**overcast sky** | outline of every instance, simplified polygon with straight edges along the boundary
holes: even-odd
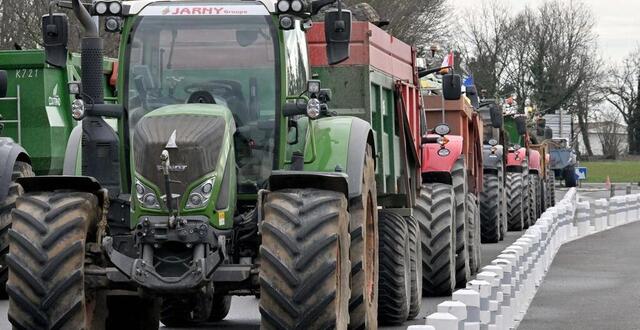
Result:
[[[640,44],[640,0],[581,0],[585,5],[590,6],[593,13],[597,20],[597,26],[596,31],[599,36],[599,49],[604,59],[608,62],[620,61]],[[502,0],[510,4],[515,13],[523,8],[527,5],[534,6],[540,3],[544,2],[544,0]],[[484,0],[448,0],[457,6],[461,5],[465,8],[479,5]]]

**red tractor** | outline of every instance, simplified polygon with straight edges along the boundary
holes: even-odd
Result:
[[[482,159],[483,122],[473,107],[469,98],[462,95],[461,88],[461,79],[459,75],[448,74],[442,77],[442,85],[424,89],[423,94],[428,135],[423,139],[422,162],[423,189],[418,202],[418,213],[423,212],[422,233],[426,239],[423,245],[423,266],[424,286],[430,295],[447,295],[457,287],[463,287],[480,266],[480,233],[479,194],[482,189],[483,172]]]

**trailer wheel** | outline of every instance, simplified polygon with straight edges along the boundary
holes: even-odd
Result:
[[[34,175],[31,165],[25,162],[16,161],[12,174],[12,181],[9,187],[7,198],[0,202],[0,299],[8,299],[5,288],[8,276],[8,270],[5,258],[9,251],[9,240],[8,233],[11,226],[11,211],[15,206],[16,200],[23,192],[22,187],[14,181],[19,178],[24,177],[30,177]]]
[[[420,225],[420,229],[422,252],[422,288],[424,296],[443,296],[452,294],[456,284],[455,251],[455,195],[450,185],[436,183],[424,184],[416,201],[415,215]]]
[[[108,315],[106,321],[106,329],[117,330],[127,329],[138,330],[157,330],[160,325],[160,317],[161,299],[157,298],[143,298],[136,296],[107,296]]]
[[[556,202],[555,191],[556,180],[555,179],[555,173],[552,169],[549,173],[549,177],[550,197],[550,201],[549,205],[551,206],[555,206]]]
[[[565,182],[565,186],[568,188],[576,187],[577,185],[577,179],[575,173],[575,167],[576,166],[573,165],[566,167],[563,174]]]
[[[7,289],[9,300],[8,318],[16,329],[93,329],[102,327],[106,314],[98,310],[105,307],[93,298],[99,294],[85,291],[85,243],[89,240],[88,233],[99,218],[98,200],[93,194],[70,192],[44,192],[24,195],[17,200],[15,209],[12,214],[12,228],[9,232],[10,244],[10,252],[6,257],[9,270]]]
[[[231,305],[232,301],[232,296],[228,295],[214,294],[213,298],[213,302],[211,312],[209,319],[210,322],[216,322],[224,320],[227,316],[230,310]]]
[[[381,210],[379,214],[379,289],[378,318],[381,323],[389,325],[400,325],[408,319],[411,295],[411,269],[410,246],[411,242],[407,239],[409,236],[407,223],[404,218],[390,211]]]
[[[468,235],[469,245],[469,262],[471,275],[475,275],[480,268],[481,258],[480,245],[481,247],[480,232],[480,219],[479,204],[477,198],[474,194],[469,193],[467,201],[467,225],[469,236]],[[459,287],[466,287],[466,281],[465,283]]]
[[[465,287],[471,276],[471,270],[469,261],[470,255],[469,228],[467,228],[467,195],[468,191],[467,182],[467,175],[465,167],[464,156],[460,156],[455,163],[451,174],[455,195],[455,199],[456,211],[455,215],[456,235],[456,275],[457,287]]]
[[[528,179],[528,183],[527,187],[528,191],[527,195],[529,203],[529,220],[526,224],[527,229],[530,226],[534,225],[537,220],[538,216],[537,217],[538,209],[538,198],[539,182],[539,178],[537,174],[530,174]]]
[[[506,183],[507,204],[508,218],[508,231],[522,231],[524,224],[524,205],[526,200],[523,195],[523,173],[507,172]]]
[[[483,190],[480,195],[481,209],[481,239],[482,243],[497,243],[501,234],[501,219],[500,215],[501,211],[501,204],[499,183],[499,179],[497,175],[489,174],[484,176]]]
[[[351,267],[349,258],[350,235],[348,230],[349,218],[346,199],[343,193],[313,189],[287,189],[270,193],[266,197],[264,208],[264,220],[262,226],[262,244],[260,248],[261,267],[260,272],[260,308],[262,329],[296,329],[327,328],[346,329],[349,318],[348,310],[350,294],[349,279]]]
[[[409,311],[408,320],[412,320],[416,318],[420,312],[422,303],[422,252],[420,232],[420,227],[416,218],[411,216],[412,217],[405,217],[408,225],[408,238],[410,243],[411,275],[410,307]]]
[[[377,328],[378,316],[378,269],[379,265],[378,248],[378,225],[377,198],[375,176],[375,168],[371,146],[367,146],[364,164],[362,183],[362,195],[352,200],[349,206],[351,242],[350,248],[351,274],[351,296],[349,305],[350,319],[349,329],[355,329],[367,328],[372,329]]]

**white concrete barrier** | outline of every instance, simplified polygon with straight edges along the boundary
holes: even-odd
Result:
[[[579,201],[577,190],[573,187],[556,206],[547,209],[536,223],[511,245],[505,249],[487,266],[483,267],[474,280],[469,281],[465,289],[453,292],[452,300],[438,304],[437,312],[427,317],[426,325],[412,326],[407,330],[489,330],[516,329],[525,315],[528,308],[550,267],[557,252],[564,243],[628,223],[640,220],[640,194],[614,197],[610,199],[601,199],[593,201]]]

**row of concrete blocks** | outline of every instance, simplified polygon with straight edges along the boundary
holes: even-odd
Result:
[[[487,266],[483,267],[474,280],[468,282],[466,288],[454,292],[451,300],[437,305],[437,312],[428,316],[425,325],[412,325],[407,330],[494,330],[515,329],[526,313],[528,307],[550,266],[555,255],[562,244],[571,238],[575,231],[574,218],[577,202],[577,193],[575,188],[569,190],[561,202],[547,210],[534,225],[527,229],[525,233]]]
[[[635,195],[617,196],[613,197],[609,200],[605,199],[601,199],[590,202],[586,201],[578,203],[577,208],[576,218],[577,236],[581,237],[635,221],[640,220],[640,194],[633,194]]]

